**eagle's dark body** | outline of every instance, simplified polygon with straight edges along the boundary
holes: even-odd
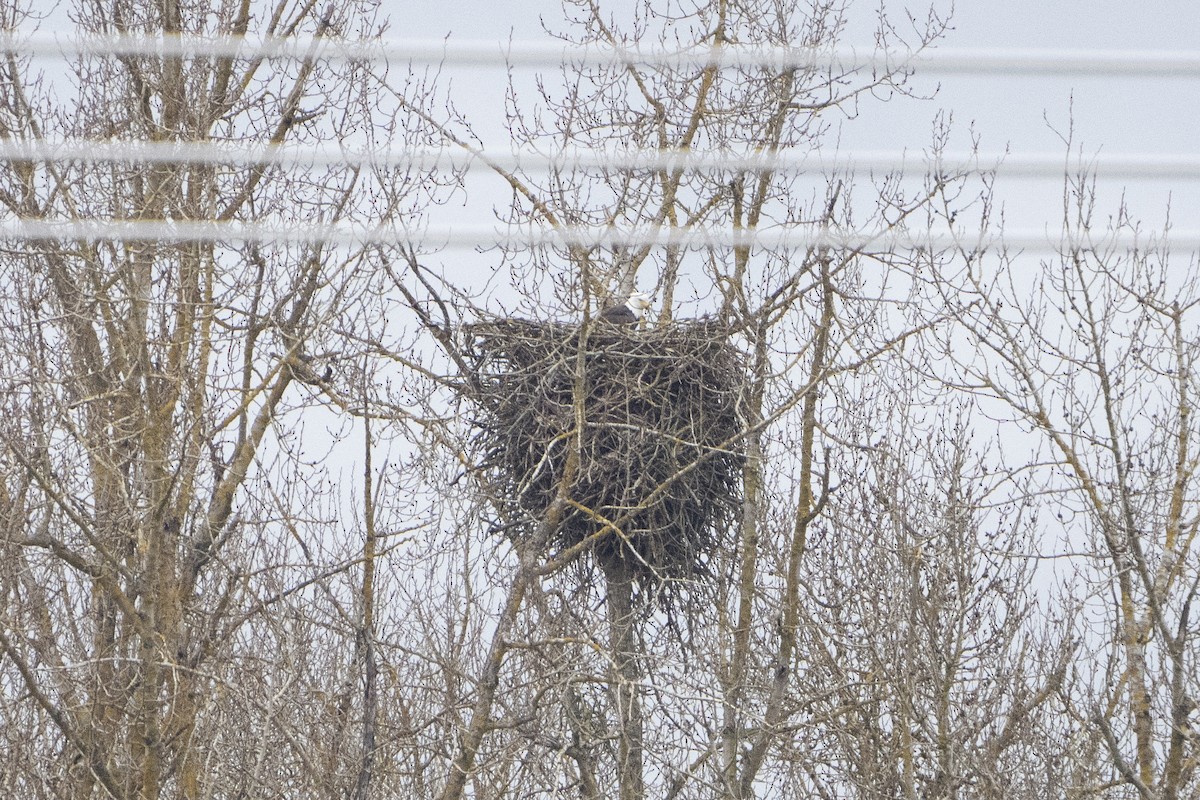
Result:
[[[599,319],[613,324],[630,325],[636,324],[640,318],[642,312],[651,307],[648,295],[640,293],[634,293],[625,302],[604,308],[599,315]]]
[[[638,315],[627,305],[623,303],[618,305],[608,307],[602,310],[599,315],[600,319],[613,324],[635,324],[638,320]]]

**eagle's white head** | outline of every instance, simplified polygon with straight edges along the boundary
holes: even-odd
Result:
[[[631,294],[626,303],[627,307],[640,317],[643,312],[651,308],[650,295],[646,293],[639,292]]]

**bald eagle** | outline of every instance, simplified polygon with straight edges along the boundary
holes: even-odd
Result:
[[[599,315],[600,319],[611,323],[627,325],[636,324],[642,313],[651,307],[649,295],[642,293],[633,293],[625,302],[604,308]]]

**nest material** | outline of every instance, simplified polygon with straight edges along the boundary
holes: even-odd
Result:
[[[720,325],[704,320],[648,330],[596,322],[588,333],[583,374],[583,429],[579,464],[569,497],[588,511],[572,508],[556,531],[558,547],[575,545],[615,522],[591,547],[596,562],[604,568],[619,566],[643,585],[707,574],[710,554],[722,541],[740,505],[741,453],[739,399],[744,383],[744,360]],[[538,523],[557,494],[576,430],[575,388],[582,329],[576,324],[506,320],[472,325],[467,332],[474,361],[476,398],[484,412],[479,437],[485,468],[503,493],[509,535],[519,535]]]

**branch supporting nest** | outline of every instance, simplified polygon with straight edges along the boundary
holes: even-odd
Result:
[[[591,539],[590,550],[599,566],[623,565],[643,588],[706,576],[712,552],[721,545],[740,506],[742,472],[740,397],[746,380],[743,355],[728,342],[726,328],[703,319],[648,331],[597,322],[584,338],[580,325],[522,320],[502,320],[471,325],[466,329],[476,403],[483,411],[477,440],[483,454],[481,466],[503,490],[509,516],[529,523],[503,526],[508,536],[524,536],[556,496],[571,447],[580,447],[579,469],[570,491],[571,511],[560,524],[555,545],[564,550]],[[574,401],[580,350],[583,346],[583,434],[577,438]]]

